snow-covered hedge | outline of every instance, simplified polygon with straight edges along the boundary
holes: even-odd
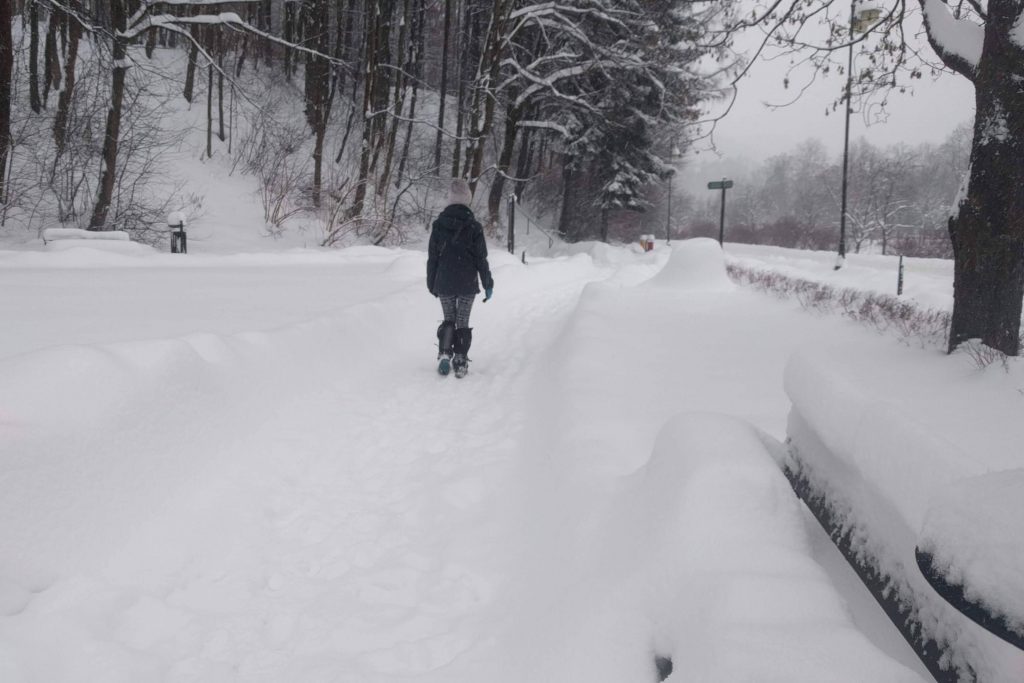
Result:
[[[855,365],[822,352],[804,352],[793,357],[785,370],[785,388],[792,402],[785,467],[793,484],[937,678],[944,681],[1019,681],[1024,668],[1024,654],[989,634],[946,603],[927,582],[916,565],[915,551],[922,529],[935,529],[935,512],[929,513],[934,499],[961,486],[963,481],[999,466],[993,454],[968,454],[941,436],[914,411],[928,408],[903,402],[887,388],[858,375]],[[969,565],[980,557],[975,547],[999,548],[1011,555],[1024,538],[1024,519],[1012,513],[1020,507],[1004,510],[999,525],[959,527],[959,532],[944,534],[944,555]],[[1024,566],[1002,574],[1001,594],[1024,590]],[[981,586],[991,584],[991,573],[976,571]]]
[[[855,321],[896,337],[902,341],[919,343],[923,346],[944,347],[947,339],[951,313],[945,310],[922,307],[912,301],[881,293],[847,287],[841,287],[792,276],[771,269],[759,268],[730,261],[726,266],[729,276],[738,283],[754,287],[782,298],[796,298],[804,308],[817,312],[839,313]]]

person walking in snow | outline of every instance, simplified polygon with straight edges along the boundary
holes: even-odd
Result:
[[[492,298],[494,284],[487,257],[487,248],[483,230],[470,208],[473,196],[468,183],[462,179],[454,179],[451,184],[446,207],[433,223],[429,242],[427,266],[427,285],[429,292],[440,299],[444,318],[437,331],[438,343],[438,373],[446,376],[453,367],[456,377],[463,377],[468,371],[468,353],[472,340],[472,329],[468,326],[471,310],[481,283],[485,293],[484,302]]]

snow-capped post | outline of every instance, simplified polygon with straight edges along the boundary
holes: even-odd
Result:
[[[709,190],[721,190],[720,228],[719,233],[719,240],[720,246],[724,246],[724,223],[726,196],[726,191],[734,185],[733,181],[724,178],[720,181],[715,181],[709,182],[707,186]]]
[[[515,209],[516,197],[514,194],[510,194],[508,200],[508,249],[509,253],[514,255],[515,251]]]
[[[187,236],[185,230],[186,219],[183,212],[175,211],[168,214],[167,221],[168,225],[171,229],[171,253],[187,253]]]
[[[904,259],[903,255],[900,255],[899,260],[898,274],[897,291],[897,296],[901,296],[903,292],[904,278]]]

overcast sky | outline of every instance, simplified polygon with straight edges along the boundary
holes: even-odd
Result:
[[[700,183],[706,173],[721,174],[723,169],[742,168],[756,164],[770,156],[788,151],[807,138],[818,138],[832,155],[837,157],[842,151],[844,120],[842,108],[825,116],[844,86],[843,77],[837,74],[820,78],[794,103],[782,108],[772,108],[765,104],[781,105],[792,100],[795,92],[784,88],[785,60],[757,62],[741,82],[737,99],[728,116],[718,124],[714,138],[717,153],[704,151],[697,155],[688,154],[682,176],[687,187]],[[928,75],[915,82],[914,93],[891,93],[887,109],[888,115],[884,122],[874,121],[857,110],[851,117],[851,141],[861,138],[882,146],[903,142],[911,145],[926,142],[941,142],[958,124],[972,120],[974,109],[973,86],[962,76],[946,74],[934,80]]]

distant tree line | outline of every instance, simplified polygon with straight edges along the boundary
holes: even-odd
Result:
[[[953,258],[947,224],[958,203],[958,192],[968,167],[972,131],[966,124],[955,129],[941,144],[876,146],[863,139],[850,144],[846,238],[848,251],[912,256]],[[837,250],[839,238],[841,175],[841,155],[830,159],[824,146],[816,139],[799,144],[793,151],[768,158],[757,168],[738,178],[727,199],[726,236],[727,241],[820,250]],[[683,197],[681,203],[685,208],[681,219],[684,235],[717,236],[719,227],[719,193],[708,193],[699,198]]]
[[[467,178],[486,204],[485,218],[497,222],[503,197],[513,191],[543,204],[554,179],[557,226],[566,239],[607,238],[609,221],[646,209],[651,186],[667,177],[666,151],[686,147],[701,101],[714,93],[715,82],[697,63],[725,52],[704,42],[714,13],[686,0],[235,0],[15,0],[0,4],[0,221],[14,215],[30,226],[73,225],[95,230],[128,229],[144,237],[168,206],[186,201],[168,185],[164,172],[168,151],[177,148],[186,132],[171,125],[169,114],[187,107],[205,116],[205,156],[230,155],[233,169],[257,177],[268,228],[279,229],[298,212],[317,216],[327,245],[357,234],[379,243],[401,240],[403,226],[423,218],[428,198],[452,176]]]

